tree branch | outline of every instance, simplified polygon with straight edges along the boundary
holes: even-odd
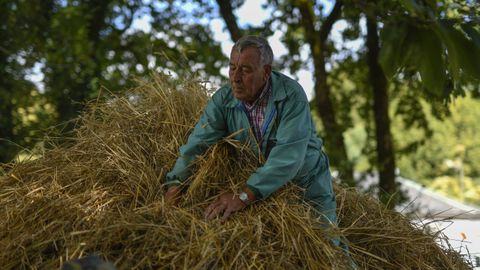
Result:
[[[322,25],[320,31],[320,40],[321,44],[325,43],[327,38],[331,31],[333,24],[337,21],[341,14],[341,10],[343,6],[343,2],[341,1],[336,1],[335,5],[331,12],[327,18]]]
[[[233,9],[230,0],[216,0],[220,9],[220,13],[224,20],[229,31],[232,41],[236,41],[241,38],[243,34],[241,30],[238,26],[236,18],[234,14],[233,13]]]

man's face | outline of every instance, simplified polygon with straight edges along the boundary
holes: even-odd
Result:
[[[265,83],[268,79],[270,75],[271,69],[271,65],[261,65],[260,60],[260,53],[259,49],[250,47],[251,48],[245,48],[240,54],[236,49],[232,49],[230,57],[229,72],[229,77],[232,88],[233,94],[236,98],[242,101],[251,103],[256,99],[261,92]]]

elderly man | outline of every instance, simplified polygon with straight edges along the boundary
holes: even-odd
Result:
[[[168,191],[165,196],[167,201],[175,203],[180,195],[180,187],[190,174],[189,165],[196,156],[202,154],[209,146],[234,132],[236,140],[258,146],[267,161],[251,175],[241,190],[234,193],[225,193],[205,209],[205,216],[209,221],[219,216],[223,222],[232,214],[245,208],[252,203],[259,203],[290,181],[304,188],[303,198],[315,207],[324,221],[336,224],[336,204],[327,156],[322,150],[322,141],[317,136],[310,111],[308,100],[302,87],[294,80],[278,72],[272,70],[273,52],[266,39],[255,36],[245,36],[236,42],[230,54],[229,73],[230,84],[219,89],[212,97],[185,145],[180,148],[180,155],[172,171],[167,174]]]

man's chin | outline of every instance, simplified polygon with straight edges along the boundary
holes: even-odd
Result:
[[[239,91],[234,91],[236,90],[232,91],[233,94],[235,98],[238,98],[236,99],[242,100],[242,97],[244,97],[243,92]]]

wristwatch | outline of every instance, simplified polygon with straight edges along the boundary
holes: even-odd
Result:
[[[243,191],[241,193],[240,191],[239,198],[240,200],[247,205],[251,204],[250,203],[249,197],[247,193]]]

